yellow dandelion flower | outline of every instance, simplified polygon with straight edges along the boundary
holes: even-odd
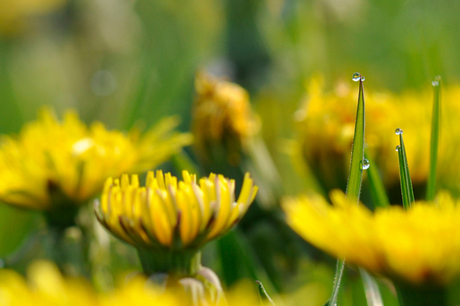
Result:
[[[196,248],[215,238],[224,234],[230,229],[243,217],[256,195],[258,188],[254,184],[248,173],[245,176],[242,189],[238,199],[235,199],[235,181],[213,174],[197,181],[196,177],[183,170],[183,181],[179,181],[169,173],[164,174],[158,170],[155,177],[153,172],[148,173],[145,186],[140,187],[137,175],[133,175],[130,181],[128,175],[124,175],[119,179],[109,178],[106,182],[100,202],[96,202],[95,212],[99,220],[104,227],[119,238],[137,247],[148,248],[179,249]]]
[[[64,279],[56,266],[49,262],[39,261],[34,263],[29,267],[27,280],[15,272],[10,270],[0,270],[0,305],[10,306],[29,305],[46,306],[71,305],[83,305],[94,306],[99,305],[96,295],[88,284],[82,279]]]
[[[148,283],[145,278],[137,277],[128,282],[125,286],[118,288],[113,292],[109,294],[99,294],[83,279],[75,279],[62,276],[58,269],[54,264],[44,261],[39,261],[33,263],[28,269],[26,279],[17,273],[11,270],[0,270],[0,305],[7,306],[20,306],[25,305],[48,306],[71,306],[75,305],[102,306],[130,305],[134,306],[149,305],[168,306],[193,305],[188,299],[184,299],[185,296],[179,292],[173,292],[161,290]]]
[[[197,94],[193,108],[193,116],[192,129],[196,139],[195,144],[198,150],[203,156],[208,157],[209,155],[210,146],[224,146],[231,154],[229,157],[232,163],[237,163],[241,146],[244,146],[248,138],[254,135],[258,132],[258,125],[254,115],[251,110],[249,96],[246,90],[236,84],[226,81],[217,79],[204,73],[198,73],[195,83]]]
[[[416,285],[425,285],[429,284],[444,285],[460,276],[460,229],[458,225],[460,218],[460,201],[454,200],[448,193],[439,193],[435,203],[415,202],[408,211],[399,206],[394,206],[384,209],[378,209],[373,213],[363,205],[347,200],[345,196],[341,191],[336,190],[331,193],[332,206],[319,196],[286,199],[283,204],[289,225],[306,240],[334,256],[345,260],[349,263],[361,266],[373,273],[386,276],[400,283]]]
[[[175,118],[164,119],[158,126],[142,135],[133,130],[128,136],[118,131],[108,131],[101,123],[97,122],[88,127],[80,121],[76,113],[71,111],[66,113],[62,122],[56,119],[50,110],[46,109],[40,112],[38,120],[25,125],[18,136],[3,136],[0,145],[0,201],[22,207],[49,211],[79,206],[101,191],[105,180],[109,176],[118,176],[125,172],[136,173],[150,169],[167,160],[171,155],[180,151],[181,147],[191,142],[191,135],[170,132],[178,124]]]
[[[406,92],[398,95],[388,92],[366,91],[366,143],[371,156],[382,173],[382,177],[387,188],[398,188],[399,175],[398,158],[394,148],[399,144],[394,130],[399,127],[404,130],[407,155],[413,183],[420,186],[426,182],[429,168],[429,152],[433,96],[433,89],[420,92]],[[311,80],[308,86],[308,100],[296,113],[298,132],[296,145],[293,153],[308,163],[324,187],[329,190],[336,188],[345,189],[350,161],[350,149],[353,138],[357,94],[344,84],[339,84],[335,91],[324,92],[321,79],[316,78]],[[453,86],[442,89],[443,117],[443,131],[439,151],[439,186],[458,189],[460,178],[453,166],[459,157],[454,152],[457,144],[459,144],[457,119],[460,113],[460,108],[456,102],[460,96],[460,87]]]
[[[11,270],[4,269],[0,270],[0,306],[21,306],[25,305],[48,306],[71,306],[75,305],[100,306],[123,306],[127,305],[136,306],[152,305],[161,306],[195,306],[199,305],[240,306],[259,304],[259,297],[254,286],[248,283],[242,284],[228,292],[228,298],[213,302],[203,298],[195,299],[180,288],[159,288],[155,286],[144,277],[139,275],[126,281],[125,284],[108,293],[97,293],[86,280],[64,277],[53,263],[43,261],[36,261],[28,269],[26,278]]]

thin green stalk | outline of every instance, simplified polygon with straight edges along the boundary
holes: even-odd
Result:
[[[274,302],[270,296],[269,296],[262,283],[262,282],[257,280],[256,282],[258,285],[259,292],[259,296],[261,301],[261,305],[262,305],[266,304],[263,302],[268,301],[272,306],[276,306]]]
[[[399,135],[400,140],[400,144],[397,148],[398,155],[399,159],[400,179],[402,197],[403,207],[406,209],[410,208],[412,204],[415,200],[412,183],[410,175],[409,170],[405,148],[402,134],[404,133],[400,128],[396,129],[396,134]]]
[[[366,152],[365,157],[372,166],[367,170],[368,176],[368,182],[371,195],[373,202],[375,207],[389,207],[390,204],[378,169],[373,161]]]
[[[431,134],[430,149],[430,163],[426,197],[427,201],[433,201],[435,196],[436,186],[436,175],[437,163],[439,140],[440,132],[441,110],[441,77],[438,75],[432,83],[435,91],[434,96],[432,116]]]
[[[383,302],[382,299],[378,285],[373,276],[370,275],[365,269],[361,268],[359,268],[359,270],[363,284],[366,298],[368,306],[383,306]]]
[[[359,81],[359,92],[356,119],[355,124],[354,137],[352,147],[350,172],[347,185],[346,196],[359,203],[359,198],[363,174],[364,156],[364,142],[365,120],[365,112],[364,93],[363,84],[364,78],[358,72],[353,75],[353,81]],[[336,273],[334,279],[333,289],[331,297],[327,304],[332,306],[337,304],[337,300],[341,281],[343,275],[345,264],[345,260],[338,260],[337,264]]]

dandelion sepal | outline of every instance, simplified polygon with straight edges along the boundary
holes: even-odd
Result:
[[[396,289],[400,306],[444,306],[449,305],[447,298],[447,293],[445,287],[431,286],[424,286],[418,287],[403,285],[395,285]]]
[[[149,275],[157,273],[168,273],[171,277],[172,275],[180,277],[196,275],[202,268],[201,261],[201,249],[189,249],[178,251],[170,250],[166,249],[162,250],[141,248],[137,248],[138,253],[144,274]]]

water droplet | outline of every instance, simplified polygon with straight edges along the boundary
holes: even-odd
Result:
[[[437,81],[432,81],[432,86],[436,86],[434,87],[439,86],[439,82]]]
[[[403,134],[403,130],[400,128],[398,128],[395,130],[395,134],[398,135],[402,135]]]
[[[361,163],[361,167],[364,171],[365,170],[369,169],[370,165],[369,161],[367,159],[363,159]]]
[[[352,80],[356,82],[358,82],[362,77],[360,73],[359,72],[355,72],[352,77]]]
[[[400,146],[401,145],[397,145],[395,149],[397,151],[395,152],[399,152]]]
[[[361,76],[361,81],[365,81],[365,77],[363,76]]]

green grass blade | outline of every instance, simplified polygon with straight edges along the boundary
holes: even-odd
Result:
[[[336,269],[336,273],[334,277],[333,289],[332,292],[331,297],[327,303],[323,306],[329,306],[336,305],[337,303],[338,295],[342,278],[343,276],[345,265],[345,260],[338,260],[337,263]]]
[[[346,193],[348,197],[358,202],[359,198],[363,174],[364,150],[365,111],[364,94],[363,84],[364,78],[358,72],[353,75],[353,81],[359,81],[359,91],[357,111],[351,157],[350,173],[349,174]],[[336,273],[334,279],[333,289],[331,297],[327,304],[328,305],[336,305],[341,281],[343,275],[345,264],[345,260],[338,260],[337,264]]]
[[[368,161],[371,166],[367,169],[368,177],[368,183],[372,199],[375,207],[388,207],[390,204],[386,192],[385,188],[383,183],[378,169],[373,161],[368,154],[365,154],[365,157]]]
[[[405,147],[402,134],[403,134],[402,130],[398,128],[396,131],[396,134],[399,135],[400,140],[400,144],[397,149],[399,160],[400,178],[401,188],[403,207],[406,209],[410,208],[412,203],[415,201],[412,183],[410,176]]]
[[[359,84],[359,93],[357,111],[352,149],[351,158],[351,163],[346,192],[348,198],[352,198],[357,201],[359,201],[359,196],[361,187],[363,172],[362,165],[364,158],[364,138],[365,116],[364,91],[363,86],[363,81],[364,80],[360,79]]]
[[[437,76],[432,84],[435,90],[434,95],[433,107],[432,116],[431,135],[430,148],[430,163],[426,197],[427,201],[433,201],[435,196],[436,186],[436,175],[437,163],[439,140],[440,132],[441,110],[441,102],[440,98],[441,94],[441,77]]]
[[[378,285],[373,276],[370,275],[367,271],[362,268],[359,268],[360,275],[363,282],[365,293],[366,298],[368,306],[383,306],[383,302],[382,299]]]
[[[261,281],[256,281],[257,285],[258,283],[259,294],[261,301],[261,305],[262,305],[266,304],[263,302],[268,301],[272,306],[276,306],[274,302],[268,294],[263,285]]]

